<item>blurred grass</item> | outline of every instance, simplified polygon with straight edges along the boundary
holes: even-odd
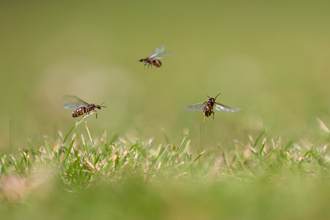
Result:
[[[74,122],[70,112],[61,107],[63,94],[73,94],[89,102],[98,104],[104,101],[108,108],[100,111],[99,120],[89,119],[89,126],[95,130],[101,131],[103,127],[116,133],[133,132],[144,138],[155,137],[158,142],[165,142],[162,133],[166,133],[171,141],[179,141],[177,134],[187,127],[191,135],[198,137],[203,132],[205,143],[202,147],[210,148],[234,138],[244,139],[249,134],[256,135],[266,128],[272,133],[291,139],[297,139],[312,132],[317,125],[315,119],[320,116],[326,123],[330,122],[329,113],[329,42],[330,32],[327,26],[330,18],[328,1],[278,1],[274,2],[250,1],[187,2],[183,1],[103,1],[89,2],[73,1],[41,2],[12,1],[0,3],[0,25],[2,32],[0,39],[0,89],[2,100],[6,107],[2,108],[0,131],[2,135],[0,146],[4,151],[10,151],[9,146],[17,147],[24,146],[27,138],[35,139],[45,134],[55,137],[58,130],[67,131]],[[234,107],[240,107],[243,111],[233,114],[216,112],[215,121],[209,120],[202,126],[202,114],[182,111],[180,107],[203,101],[220,92],[219,102]],[[135,60],[148,56],[159,43],[176,53],[163,60],[163,68],[146,72]],[[200,141],[193,139],[194,148],[201,148]]]
[[[106,131],[97,138],[90,139],[89,135],[90,131],[86,125],[87,136],[74,131],[66,141],[61,137],[55,140],[46,137],[40,142],[41,147],[33,146],[20,150],[20,156],[14,157],[10,154],[0,155],[0,219],[82,219],[99,218],[122,219],[269,219],[308,219],[313,218],[328,219],[330,214],[328,210],[329,189],[329,132],[325,125],[319,120],[322,130],[318,130],[319,137],[309,137],[299,142],[285,142],[281,138],[273,137],[265,131],[254,137],[250,136],[248,142],[237,141],[201,152],[191,149],[189,138],[187,132],[180,143],[175,144],[169,143],[165,145],[154,143],[152,139],[141,140],[132,135],[114,137],[108,135]]]
[[[237,183],[224,183],[217,185],[201,186],[197,184],[187,185],[173,189],[171,185],[159,187],[138,183],[111,185],[102,184],[75,195],[60,193],[56,189],[45,198],[36,195],[28,206],[16,205],[16,207],[9,207],[5,213],[2,207],[2,217],[6,219],[86,219],[96,218],[119,219],[239,219],[309,219],[313,218],[324,219],[329,219],[328,203],[329,197],[328,189],[329,184],[320,185],[316,182],[306,182],[295,179],[288,179],[279,184],[271,184],[266,181],[259,181],[241,186]],[[20,211],[10,211],[15,209]]]

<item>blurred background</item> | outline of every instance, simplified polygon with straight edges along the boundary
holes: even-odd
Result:
[[[180,1],[176,0],[162,1],[79,1],[67,0],[54,2],[34,1],[10,1],[0,3],[0,91],[2,104],[0,118],[0,150],[5,152],[26,147],[26,140],[30,139],[37,144],[44,134],[56,140],[59,130],[65,135],[76,121],[68,110],[62,108],[64,94],[75,95],[88,102],[98,104],[104,102],[107,108],[100,110],[97,119],[93,116],[87,119],[92,136],[100,136],[104,128],[110,134],[124,135],[128,133],[143,139],[154,137],[156,143],[165,143],[164,132],[170,141],[178,144],[182,138],[184,129],[188,129],[194,148],[210,148],[234,139],[247,140],[247,135],[257,135],[265,129],[272,135],[295,139],[311,133],[318,126],[315,118],[320,117],[326,124],[330,124],[330,73],[330,56],[329,1],[268,1]],[[189,112],[179,108],[207,100],[207,95],[213,97],[219,93],[218,102],[243,110],[235,113],[215,112],[215,121],[208,117],[203,125],[203,112]],[[163,67],[147,71],[137,60],[148,56],[160,44],[165,45],[165,51],[174,51],[173,55],[162,60]]]

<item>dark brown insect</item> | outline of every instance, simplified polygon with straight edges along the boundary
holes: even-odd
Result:
[[[107,107],[105,106],[101,106],[103,103],[100,105],[90,104],[75,96],[71,95],[64,95],[63,98],[67,103],[63,104],[62,106],[65,108],[70,110],[75,109],[72,113],[72,117],[76,117],[83,116],[86,114],[88,115],[88,113],[92,111],[96,112],[96,119],[97,117],[97,111],[95,110],[96,108],[101,110],[101,107]]]
[[[149,57],[142,59],[139,60],[139,62],[143,62],[145,63],[144,66],[148,65],[146,66],[150,67],[149,66],[161,67],[162,66],[162,62],[158,59],[161,59],[165,57],[170,56],[173,52],[174,51],[163,52],[165,47],[163,46],[165,45],[160,45],[155,49]]]
[[[219,111],[234,112],[240,111],[242,109],[238,108],[232,108],[222,104],[218,103],[215,101],[217,98],[221,93],[220,93],[214,98],[210,98],[208,95],[209,100],[202,102],[186,107],[181,107],[182,109],[190,111],[203,111],[204,118],[203,122],[205,122],[205,116],[207,117],[211,116],[212,113],[213,115],[213,120],[214,118],[214,112],[213,110],[214,108]]]

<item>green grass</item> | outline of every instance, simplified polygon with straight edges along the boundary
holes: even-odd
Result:
[[[250,141],[246,143],[236,141],[219,144],[217,148],[196,152],[190,148],[190,138],[188,133],[184,133],[181,142],[176,144],[169,143],[165,145],[154,143],[153,139],[143,140],[128,134],[123,136],[108,135],[106,130],[96,138],[92,138],[85,120],[86,136],[77,132],[78,123],[65,136],[59,133],[59,138],[55,140],[44,137],[40,141],[40,146],[34,146],[29,143],[27,147],[19,150],[21,156],[15,157],[6,154],[0,155],[1,185],[1,193],[0,214],[8,219],[44,219],[51,214],[52,219],[88,219],[92,218],[131,219],[283,219],[301,218],[305,219],[316,218],[327,219],[330,215],[327,208],[330,195],[327,190],[330,185],[329,158],[327,151],[329,133],[325,124],[319,120],[322,129],[318,131],[318,137],[305,139],[299,142],[285,141],[278,137],[272,137],[265,130],[255,137],[249,137]]]

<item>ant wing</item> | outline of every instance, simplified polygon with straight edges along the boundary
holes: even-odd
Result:
[[[166,51],[168,52],[164,52],[157,55],[152,58],[156,59],[161,59],[169,56],[174,52],[172,51]]]
[[[74,103],[66,103],[62,105],[63,107],[69,110],[76,109],[83,106],[87,106],[85,105]]]
[[[76,96],[70,95],[64,95],[63,98],[67,103],[74,103],[78,104],[87,105],[85,106],[89,105],[87,102],[81,99]]]
[[[149,57],[149,58],[153,58],[159,54],[163,53],[165,46],[163,45],[158,46],[154,51],[153,51]]]
[[[219,111],[234,112],[236,112],[241,110],[241,108],[232,108],[230,107],[216,102],[215,105],[215,109]]]
[[[205,106],[207,103],[207,101],[199,103],[186,107],[181,107],[181,109],[191,111],[202,111]]]
[[[79,107],[82,106],[88,106],[89,104],[83,100],[77,97],[78,96],[68,95],[64,95],[63,98],[68,104],[77,104],[75,105]]]

